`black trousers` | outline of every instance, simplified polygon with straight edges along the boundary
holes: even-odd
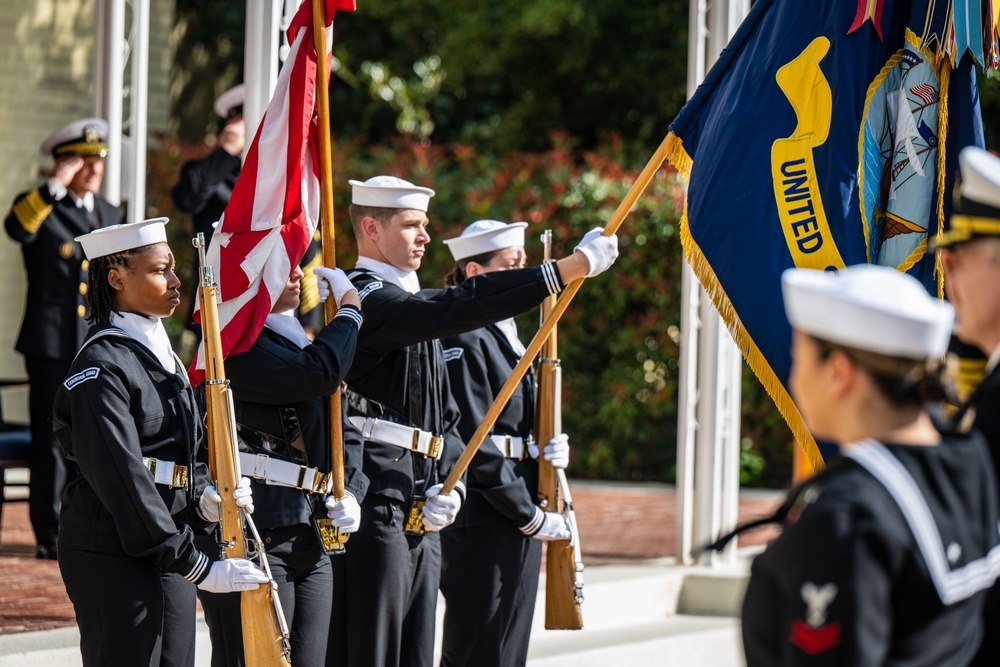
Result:
[[[374,666],[429,667],[433,663],[435,619],[441,559],[439,534],[429,533],[423,537],[404,535],[405,508],[401,503],[379,496],[370,496],[362,502],[361,526],[347,541],[345,554],[331,557],[334,569],[335,600],[328,649],[327,667],[370,667]]]
[[[67,592],[73,604],[81,638],[81,651],[84,667],[117,667],[122,665],[160,667],[193,667],[195,659],[196,586],[179,575],[165,573],[143,560],[120,555],[109,555],[64,548],[59,551],[59,566]]]
[[[290,631],[291,663],[296,667],[321,667],[325,664],[332,602],[333,582],[330,560],[322,551],[313,528],[306,525],[260,530],[271,571],[278,586],[278,596]],[[240,596],[236,594],[215,594],[199,591],[212,642],[212,667],[242,667],[244,660],[240,605]],[[209,553],[218,553],[217,547]]]
[[[524,535],[512,526],[467,526],[448,528],[441,532],[442,554],[441,590],[446,602],[441,667],[512,667],[525,665],[526,661],[539,578],[542,550],[541,541]]]
[[[30,355],[25,357],[26,368],[30,384],[29,397],[30,426],[32,442],[29,457],[30,480],[29,485],[29,515],[41,556],[54,556],[56,551],[59,509],[62,492],[67,482],[67,467],[64,455],[53,434],[53,428],[50,419],[58,387],[66,379],[72,360],[56,360]]]

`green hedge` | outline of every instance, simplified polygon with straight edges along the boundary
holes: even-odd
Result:
[[[673,482],[676,452],[680,276],[682,257],[678,231],[684,192],[677,174],[663,167],[620,229],[621,255],[613,270],[586,282],[563,319],[559,331],[564,374],[564,426],[576,446],[571,471],[575,477]],[[540,232],[552,228],[556,257],[568,253],[587,230],[607,223],[643,165],[627,163],[621,142],[611,142],[599,152],[577,152],[566,135],[551,136],[552,148],[543,152],[494,154],[480,152],[467,145],[392,143],[369,146],[360,141],[342,141],[333,146],[338,264],[349,268],[357,257],[347,212],[350,197],[348,178],[364,179],[384,172],[436,189],[430,210],[432,242],[420,272],[423,286],[438,286],[453,263],[441,240],[458,234],[467,223],[480,218],[529,221],[527,248],[530,262],[541,262]],[[790,434],[762,388],[747,370],[743,390],[744,482],[774,486],[786,484],[790,475]],[[169,190],[183,161],[206,150],[163,136],[160,149],[150,156],[150,214],[169,215],[175,223],[185,220],[170,206]],[[183,280],[193,279],[188,224],[172,224],[170,229]],[[538,323],[537,312],[524,315],[519,322],[523,340],[529,340]],[[174,321],[170,329],[177,335],[181,326]]]

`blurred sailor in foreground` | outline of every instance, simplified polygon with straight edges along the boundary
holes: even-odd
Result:
[[[67,477],[66,463],[48,422],[58,386],[65,379],[69,366],[87,332],[87,261],[75,237],[94,229],[121,223],[125,212],[97,195],[103,179],[108,123],[99,117],[77,120],[56,131],[41,144],[40,152],[55,159],[46,184],[17,196],[4,221],[7,234],[21,246],[27,277],[27,293],[24,317],[15,348],[24,356],[30,386],[29,405],[31,429],[29,508],[39,558],[56,559],[59,505]]]
[[[793,329],[791,388],[797,405],[813,435],[839,444],[843,455],[791,493],[776,517],[783,521],[784,531],[754,563],[743,609],[743,641],[748,665],[932,665],[943,667],[969,664],[984,634],[982,612],[985,595],[1000,569],[996,484],[981,435],[960,434],[932,419],[925,406],[943,400],[941,359],[947,347],[953,320],[952,306],[931,297],[916,279],[889,268],[864,265],[849,268],[836,275],[805,269],[790,269],[781,276],[785,308]]]

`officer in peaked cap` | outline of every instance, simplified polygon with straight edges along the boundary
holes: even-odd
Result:
[[[966,147],[959,155],[961,178],[956,194],[955,210],[950,219],[949,229],[934,239],[944,271],[946,292],[957,312],[956,335],[987,357],[984,378],[960,407],[955,419],[962,428],[973,427],[985,436],[991,452],[994,469],[1000,478],[1000,159],[978,147]],[[994,664],[1000,652],[1000,632],[988,632],[976,664]],[[987,601],[987,622],[1000,623],[1000,589],[994,586]]]
[[[542,266],[486,274],[449,289],[421,289],[416,273],[430,240],[427,211],[434,191],[391,176],[376,176],[363,182],[353,180],[350,214],[360,257],[349,275],[361,297],[365,319],[358,334],[357,351],[347,376],[349,419],[365,435],[363,472],[370,484],[362,504],[360,527],[343,556],[334,557],[335,586],[340,586],[331,626],[327,665],[428,665],[433,663],[435,612],[440,573],[440,531],[454,521],[463,502],[464,484],[459,484],[449,493],[443,493],[443,484],[465,446],[457,426],[460,414],[451,395],[440,337],[473,330],[528,310],[575,279],[598,274],[610,267],[617,256],[617,238],[594,229],[585,236],[572,255]],[[322,268],[315,274],[324,281]]]
[[[217,136],[215,148],[204,157],[186,162],[182,167],[179,179],[172,189],[172,199],[177,209],[191,216],[194,234],[203,233],[207,243],[211,240],[215,225],[220,219],[229,201],[241,170],[246,131],[243,113],[245,97],[245,85],[241,83],[227,90],[217,97],[213,106],[215,113],[223,119],[223,126]],[[317,306],[318,298],[311,268],[321,265],[318,240],[311,245],[301,265],[305,273],[302,283],[302,301],[297,314],[304,327],[313,334],[318,327],[321,313]],[[184,321],[186,328],[199,333],[201,328],[192,320],[198,281],[192,281],[189,305]]]
[[[21,245],[28,285],[24,317],[15,347],[24,357],[30,385],[29,405],[31,424],[31,437],[29,507],[40,558],[55,558],[60,497],[68,476],[65,461],[54,439],[48,420],[59,383],[63,380],[87,330],[87,262],[81,247],[73,238],[95,229],[121,223],[125,212],[97,195],[104,173],[104,158],[107,154],[107,122],[99,118],[87,118],[72,122],[55,132],[41,144],[40,152],[56,160],[46,182],[34,189],[18,195],[5,219],[6,234]]]
[[[806,425],[815,436],[838,444],[843,455],[793,491],[774,518],[783,524],[783,532],[753,564],[743,608],[743,640],[747,665],[878,665],[958,667],[968,665],[988,629],[982,616],[986,593],[1000,571],[997,489],[982,435],[962,433],[933,417],[927,406],[944,398],[942,357],[948,344],[954,317],[952,306],[931,296],[917,279],[887,267],[860,265],[834,274],[808,269],[790,269],[781,276],[785,310],[793,329],[791,391]]]
[[[245,124],[243,118],[243,105],[245,97],[245,84],[239,84],[221,94],[214,103],[214,110],[225,122],[218,135],[215,149],[204,158],[187,162],[182,168],[180,179],[172,191],[173,201],[178,209],[191,215],[194,225],[194,233],[205,233],[206,242],[210,241],[214,229],[212,225],[219,220],[228,202],[241,169],[241,157],[245,144]]]

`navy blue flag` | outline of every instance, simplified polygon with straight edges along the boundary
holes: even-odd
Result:
[[[872,263],[894,267],[918,277],[933,293],[941,294],[940,276],[926,242],[945,226],[958,152],[968,144],[983,145],[973,54],[993,60],[997,49],[994,16],[982,16],[982,24],[940,13],[934,8],[980,13],[980,0],[821,0],[759,0],[702,84],[669,128],[670,160],[690,181],[681,233],[686,257],[722,315],[746,359],[776,403],[815,468],[823,460],[788,393],[791,330],[784,314],[779,275],[790,266],[837,270],[855,264]],[[980,39],[955,40],[957,28],[975,26]]]

